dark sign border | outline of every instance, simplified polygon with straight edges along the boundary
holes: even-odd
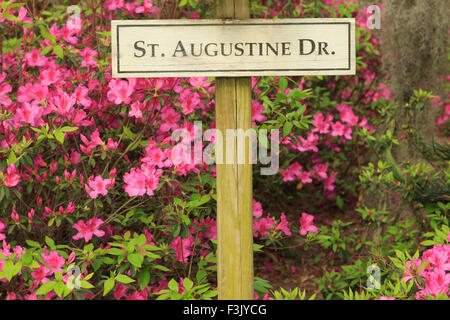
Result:
[[[193,72],[197,73],[216,72],[250,72],[283,71],[339,71],[337,70],[346,71],[351,71],[351,22],[301,22],[295,23],[250,23],[230,24],[226,26],[238,26],[271,25],[312,25],[335,24],[335,25],[344,24],[348,25],[348,68],[326,68],[304,69],[243,69],[221,70],[210,69],[206,70],[174,70],[152,71],[120,71],[119,33],[120,35],[120,28],[133,27],[151,27],[196,26],[220,26],[224,24],[155,24],[117,25],[116,33],[117,43],[117,74],[144,73],[189,73]]]

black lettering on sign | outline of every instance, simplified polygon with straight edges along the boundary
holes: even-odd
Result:
[[[146,53],[146,52],[145,48],[141,47],[138,46],[139,43],[142,43],[144,46],[145,42],[143,41],[136,41],[134,44],[134,48],[139,51],[143,53],[141,55],[137,55],[136,51],[134,54],[134,57],[138,58],[143,57]]]
[[[241,43],[236,43],[235,46],[234,45],[236,51],[235,56],[242,56],[244,53],[244,49],[241,47],[245,44]],[[237,54],[237,51],[241,52],[239,53],[241,54]],[[238,46],[239,45],[241,46]]]
[[[227,54],[225,54],[225,43],[221,43],[221,55],[224,56],[230,56],[232,53],[232,43],[229,43],[229,53]]]
[[[213,54],[210,54],[208,50],[209,46],[213,45],[217,47],[217,44],[215,43],[208,43],[205,47],[205,51],[206,55],[211,56],[217,56],[218,52],[219,51],[215,50],[214,49]]]
[[[176,54],[179,52],[181,52],[183,56],[187,56],[186,50],[185,49],[181,41],[178,41],[178,43],[175,49],[175,51],[173,55],[172,56],[172,57],[176,57]]]
[[[303,55],[308,55],[312,54],[315,50],[315,43],[313,40],[309,39],[299,39],[300,53],[298,54]],[[306,41],[310,43],[310,50],[307,54],[305,51],[305,47],[304,42]]]
[[[159,47],[159,44],[148,44],[147,47],[151,46],[152,53],[152,57],[155,57],[155,46],[158,47]]]
[[[278,56],[278,43],[279,45],[278,41],[276,44],[275,42],[276,48],[272,47],[273,46],[269,43],[266,43],[266,54],[268,57],[269,53],[269,47],[271,51],[277,56]]]
[[[280,43],[282,44],[282,55],[291,55],[290,50],[290,42],[284,42]]]
[[[191,43],[191,55],[197,57],[201,56],[202,52],[202,49],[203,45],[204,44],[200,43],[199,53],[197,54],[195,54],[195,49],[194,51],[195,45],[194,43]]]
[[[258,44],[256,43],[245,43],[245,45],[249,45],[250,53],[249,51],[249,56],[253,56],[253,46],[255,46]]]
[[[326,49],[328,45],[326,42],[318,42],[318,55],[322,55],[322,49],[323,51],[326,55],[330,55],[329,54]]]

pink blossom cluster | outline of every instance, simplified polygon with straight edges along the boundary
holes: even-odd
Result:
[[[404,281],[414,280],[419,290],[416,294],[416,299],[427,299],[428,296],[435,298],[441,294],[448,296],[450,295],[450,245],[436,245],[425,251],[420,258],[415,257],[413,261],[407,261],[407,268],[404,273],[403,278]],[[428,263],[423,270],[419,271],[419,269],[424,263]],[[424,285],[421,285],[421,281],[418,281],[417,277],[422,277]],[[450,234],[448,236],[450,240]]]

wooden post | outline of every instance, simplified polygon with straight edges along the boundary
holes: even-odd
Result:
[[[252,220],[252,166],[249,160],[248,139],[245,139],[245,164],[237,164],[237,154],[239,139],[234,138],[234,164],[226,164],[227,129],[235,130],[239,128],[245,130],[252,128],[251,87],[251,77],[231,78],[223,78],[217,77],[216,82],[216,129],[223,134],[223,164],[217,164],[217,223],[218,241],[217,264],[218,288],[218,298],[222,300],[253,300],[253,243]],[[216,18],[243,19],[249,19],[249,0],[217,0]]]

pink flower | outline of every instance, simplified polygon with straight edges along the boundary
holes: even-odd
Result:
[[[415,278],[418,270],[422,264],[422,260],[416,257],[415,256],[414,261],[408,261],[406,262],[407,268],[404,272],[403,277],[402,275],[402,280],[406,282],[413,278]],[[424,274],[423,273],[423,272],[419,274],[420,275]]]
[[[5,186],[9,187],[13,187],[17,186],[20,181],[20,176],[16,167],[15,164],[11,164],[7,169],[6,174],[6,178],[5,176],[3,183],[4,181]]]
[[[335,189],[335,185],[334,184],[336,180],[336,177],[332,174],[330,174],[324,181],[324,190],[330,192],[334,190]]]
[[[332,117],[328,112],[325,120],[324,117],[322,113],[318,113],[313,116],[313,122],[312,122],[315,128],[311,131],[313,132],[317,132],[317,131],[322,134],[326,134],[329,133],[329,127],[332,120]]]
[[[81,219],[76,223],[72,226],[79,232],[73,237],[74,241],[79,239],[84,238],[85,242],[89,242],[92,238],[93,235],[100,237],[104,236],[105,232],[97,229],[103,224],[103,220],[94,217],[87,221],[86,223],[82,220]]]
[[[26,17],[27,13],[27,9],[24,7],[20,7],[17,18],[26,24],[27,24],[32,22],[32,18],[28,17]]]
[[[260,220],[254,220],[253,225],[254,232],[254,236],[258,236],[258,232],[260,237],[267,235],[275,224],[275,221],[269,215],[268,217],[264,217],[259,219]]]
[[[135,12],[138,13],[144,13],[152,15],[157,15],[160,9],[152,4],[152,0],[144,0],[143,6],[140,6],[136,7]]]
[[[80,145],[80,149],[87,154],[91,154],[92,150],[96,147],[100,145],[104,145],[104,143],[101,139],[98,130],[95,130],[91,135],[91,141],[89,141],[83,134],[79,134],[82,141],[86,146]]]
[[[124,181],[126,184],[124,188],[130,197],[137,196],[141,196],[145,194],[146,190],[146,180],[144,176],[138,171],[137,172],[136,168],[132,168],[129,173],[125,173],[124,178],[123,176]]]
[[[28,64],[30,66],[36,66],[40,67],[44,66],[47,60],[47,59],[44,55],[40,55],[41,51],[38,49],[32,49],[31,51],[26,53],[24,57],[24,59]]]
[[[359,118],[354,114],[353,109],[351,106],[348,106],[344,103],[339,105],[338,104],[337,108],[340,112],[341,120],[346,123],[350,124],[352,126],[357,126]]]
[[[395,300],[397,299],[395,297],[391,297],[381,296],[381,297],[374,300]]]
[[[98,64],[96,60],[94,60],[94,57],[97,57],[97,52],[88,47],[87,47],[82,50],[81,50],[77,53],[83,58],[82,61],[81,65],[82,67],[97,66]]]
[[[258,202],[253,199],[253,216],[256,217],[261,217],[263,213],[263,210],[260,202]]]
[[[178,124],[176,123],[180,120],[181,116],[181,115],[177,113],[174,109],[169,108],[165,108],[161,113],[161,121],[160,130],[165,133],[166,132],[170,131],[171,129],[174,130],[178,128]]]
[[[130,97],[134,90],[133,86],[131,82],[132,81],[127,81],[119,79],[114,79],[110,81],[109,86],[109,90],[107,94],[108,100],[115,103],[117,105],[124,103],[126,104],[130,103],[131,99]]]
[[[5,234],[2,233],[5,232],[7,225],[0,220],[0,241],[5,240],[6,238]]]
[[[424,272],[424,278],[425,288],[420,288],[423,289],[416,294],[416,298],[420,299],[424,299],[428,296],[436,297],[441,294],[448,295],[449,291],[450,278],[450,274],[448,274],[442,269],[435,268],[433,272]]]
[[[137,101],[136,101],[131,104],[131,109],[128,115],[131,117],[135,117],[139,119],[142,118],[141,103]]]
[[[19,215],[16,210],[17,209],[13,209],[13,211],[11,213],[11,220],[12,218],[14,222],[19,223],[20,219],[19,221]]]
[[[342,136],[345,134],[345,125],[338,121],[335,121],[337,122],[331,124],[332,128],[332,130],[331,134],[333,137]]]
[[[429,266],[427,267],[433,267],[447,271],[449,271],[450,269],[450,257],[449,252],[444,245],[435,245],[432,249],[428,249],[423,253],[422,258],[424,261],[428,260],[429,262]]]
[[[291,234],[291,232],[288,226],[288,222],[284,213],[281,213],[280,219],[280,223],[277,225],[277,229],[281,230],[286,235],[290,236]]]
[[[159,176],[161,171],[160,169],[156,170],[154,166],[143,164],[141,169],[132,168],[129,173],[124,174],[124,182],[127,184],[124,186],[125,192],[127,192],[129,196],[142,196],[146,194],[150,196],[154,194],[153,191],[158,187],[159,183]]]
[[[301,227],[300,230],[300,234],[301,236],[305,236],[307,233],[308,232],[317,233],[318,231],[317,227],[313,225],[313,222],[314,216],[308,214],[304,212],[303,212],[300,219],[300,223]]]
[[[189,236],[187,239],[183,239],[179,236],[173,240],[171,244],[172,250],[173,248],[176,252],[176,256],[175,256],[177,261],[185,263],[188,261],[188,257],[194,254],[190,249],[194,244],[194,240],[193,236]]]
[[[11,92],[12,88],[8,83],[2,83],[4,77],[0,75],[0,105],[5,105],[3,106],[7,107],[12,104],[12,100],[9,98],[8,93]]]
[[[63,272],[61,267],[62,267],[65,262],[64,258],[59,256],[57,252],[58,251],[53,251],[49,254],[41,253],[43,254],[41,254],[45,262],[52,273],[58,271],[62,273]]]
[[[105,5],[106,8],[111,11],[114,11],[118,9],[123,8],[124,4],[123,0],[107,0],[104,5]]]
[[[91,99],[88,96],[88,89],[84,86],[81,84],[79,84],[75,90],[73,94],[73,97],[76,99],[77,103],[85,107],[90,107],[92,103]]]
[[[71,19],[69,19],[66,25],[67,28],[76,32],[81,31],[83,23],[78,15],[74,15]]]
[[[54,96],[53,100],[56,108],[55,109],[55,110],[57,114],[65,116],[71,113],[76,102],[76,99],[72,96],[67,93],[68,92],[60,91],[58,95]]]
[[[311,175],[314,173],[312,172],[305,171],[301,171],[297,173],[297,177],[300,179],[303,184],[307,183],[311,183],[312,182]]]
[[[109,149],[113,150],[117,148],[119,143],[114,141],[112,138],[108,138],[107,145],[106,143],[106,148]]]
[[[147,163],[150,165],[154,165],[160,167],[160,168],[164,167],[164,161],[166,158],[166,154],[163,152],[164,151],[155,145],[151,145],[151,144],[143,150],[147,153],[145,157],[141,159],[142,162]]]
[[[88,184],[89,185],[85,184],[85,188],[89,196],[94,199],[98,197],[99,194],[102,194],[104,197],[108,192],[107,188],[109,188],[113,186],[115,181],[113,180],[115,179],[104,179],[100,176],[96,176],[95,179],[93,179],[89,178]]]
[[[53,272],[44,266],[42,264],[41,267],[33,269],[32,273],[31,271],[31,276],[33,277],[35,284],[37,281],[37,284],[41,283],[45,283],[49,281],[49,279],[47,279],[47,276],[51,275]]]
[[[77,44],[78,40],[75,36],[78,32],[77,30],[71,29],[66,26],[68,25],[62,27],[60,31],[63,38],[63,39],[71,44]]]
[[[182,94],[180,94],[180,98],[179,99],[181,103],[182,111],[183,114],[186,115],[190,114],[194,112],[196,108],[198,108],[200,104],[200,99],[198,93],[193,93],[188,90],[187,90]]]
[[[283,181],[285,182],[289,181],[293,181],[298,177],[298,173],[302,170],[302,165],[301,165],[297,162],[293,162],[288,168],[282,172],[281,173],[282,177],[283,175]]]
[[[261,122],[266,120],[267,118],[267,117],[263,115],[264,107],[263,105],[254,100],[252,100],[252,121],[254,122],[256,121]]]
[[[327,174],[328,167],[328,163],[320,163],[322,164],[318,164],[313,167],[314,173],[316,174],[317,178],[321,179],[325,179],[329,176]]]
[[[51,84],[56,83],[59,79],[61,75],[59,71],[53,68],[48,68],[41,72],[41,83],[46,86],[50,86]]]

